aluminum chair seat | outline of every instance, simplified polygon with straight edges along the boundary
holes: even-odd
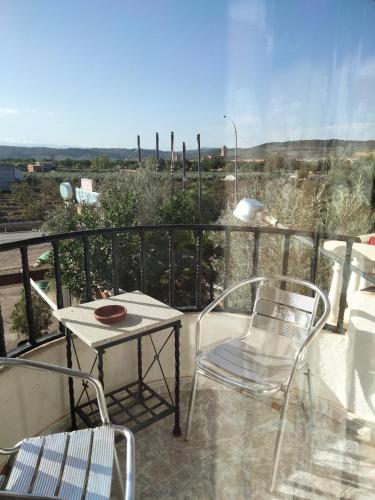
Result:
[[[290,343],[281,339],[275,339],[275,344],[266,349],[264,345],[256,345],[248,343],[247,339],[234,338],[211,348],[207,348],[199,353],[196,360],[198,370],[209,376],[213,376],[227,382],[231,385],[235,385],[247,391],[260,395],[261,393],[272,394],[277,392],[287,385],[296,354],[295,347]]]
[[[14,463],[5,488],[5,492],[18,495],[27,495],[46,498],[56,498],[72,500],[84,499],[89,500],[102,500],[110,498],[113,468],[115,431],[111,426],[103,426],[93,429],[88,429],[67,433],[62,433],[25,439],[22,443]]]

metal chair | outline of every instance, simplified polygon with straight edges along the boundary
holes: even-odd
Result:
[[[196,394],[198,375],[202,375],[263,401],[271,399],[278,395],[282,395],[282,403],[280,409],[280,418],[274,450],[273,470],[270,485],[271,493],[275,486],[285,426],[285,416],[290,396],[291,388],[297,373],[303,370],[306,375],[311,406],[313,402],[311,376],[311,372],[306,359],[306,351],[312,341],[323,327],[329,314],[330,306],[326,294],[315,285],[304,280],[283,276],[262,276],[244,280],[228,288],[201,312],[196,323],[196,363],[193,378],[185,436],[185,440],[189,440]],[[256,290],[253,313],[248,331],[242,336],[201,348],[201,325],[203,318],[230,294],[246,285],[250,285]],[[297,285],[308,291],[309,296],[285,290],[288,283]],[[320,300],[323,304],[322,312],[317,322],[317,311]]]
[[[128,428],[110,423],[103,389],[99,381],[89,374],[58,366],[22,359],[0,358],[0,366],[21,367],[57,373],[65,376],[84,380],[93,385],[95,390],[102,423],[101,427],[28,438],[23,440],[11,448],[0,448],[0,454],[15,455],[13,466],[4,486],[0,485],[0,498],[33,498],[46,499],[56,498],[73,500],[77,499],[96,500],[110,498],[113,466],[117,477],[122,498],[129,500],[134,499],[135,479],[135,466],[134,437]],[[121,434],[126,440],[126,477],[122,477],[115,445],[115,434]]]

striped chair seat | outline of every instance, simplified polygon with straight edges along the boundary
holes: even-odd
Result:
[[[114,455],[114,429],[108,426],[104,426],[93,429],[88,429],[67,433],[62,433],[25,439],[17,455],[4,491],[9,493],[9,498],[23,498],[23,496],[35,498],[56,498],[74,500],[82,499],[89,500],[102,500],[110,498],[112,478],[112,471]]]
[[[263,347],[262,351],[256,346],[249,344],[244,340],[235,338],[206,351],[202,351],[197,358],[197,363],[198,369],[212,374],[216,376],[228,378],[229,375],[235,383],[236,379],[242,385],[255,392],[265,392],[270,393],[279,391],[281,386],[287,382],[293,362],[295,351],[288,343],[276,350],[270,350],[266,353]]]

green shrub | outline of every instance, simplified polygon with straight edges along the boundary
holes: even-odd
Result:
[[[52,321],[52,316],[51,309],[41,297],[33,290],[32,293],[33,317],[34,323],[34,329],[36,337],[42,336],[48,333],[48,329]],[[10,317],[12,323],[11,327],[11,331],[17,333],[19,336],[28,335],[28,327],[26,313],[26,303],[24,291],[21,297],[14,307]]]

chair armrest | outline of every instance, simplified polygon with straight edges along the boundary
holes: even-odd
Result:
[[[87,373],[55,365],[16,358],[8,358],[0,357],[0,366],[22,367],[41,371],[57,373],[69,377],[85,380],[94,386],[100,414],[101,420],[103,424],[110,424],[110,421],[106,404],[103,388],[98,379]],[[14,448],[6,449],[0,447],[0,454],[8,454],[16,452],[18,450],[21,443],[18,443]]]
[[[118,425],[110,424],[113,429],[124,436],[127,442],[126,455],[126,467],[125,486],[125,490],[124,495],[125,500],[133,500],[135,492],[135,443],[133,434],[127,427]]]
[[[201,337],[200,324],[205,315],[212,311],[221,301],[231,293],[241,287],[249,284],[259,282],[265,279],[264,275],[263,277],[253,277],[239,282],[229,287],[225,290],[212,302],[199,314],[196,325],[196,354],[199,351],[201,343]]]

